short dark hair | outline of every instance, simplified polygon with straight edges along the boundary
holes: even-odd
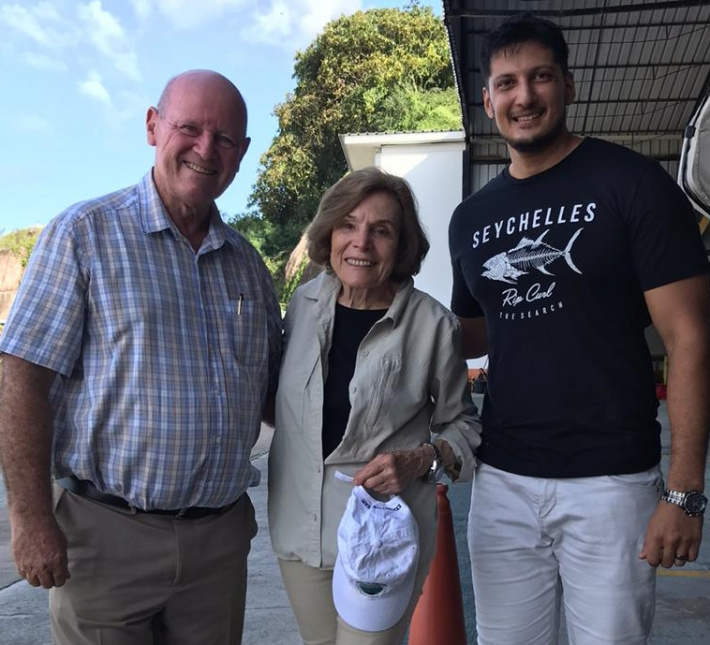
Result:
[[[428,240],[418,217],[416,200],[408,182],[402,178],[388,173],[376,167],[368,167],[347,174],[327,190],[322,198],[316,215],[306,232],[308,256],[315,264],[328,267],[330,257],[332,233],[336,226],[366,198],[375,193],[382,192],[392,195],[399,205],[399,236],[397,248],[397,256],[391,277],[395,281],[402,281],[418,273],[429,248]]]
[[[500,52],[530,42],[536,42],[551,50],[555,61],[559,65],[564,73],[568,73],[568,66],[569,50],[562,31],[559,26],[552,22],[536,16],[529,12],[512,15],[497,27],[486,34],[480,54],[481,58],[481,72],[486,86],[490,76],[490,64],[493,57]]]

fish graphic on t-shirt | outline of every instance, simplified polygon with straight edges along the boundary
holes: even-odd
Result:
[[[576,239],[583,229],[579,228],[573,235],[564,250],[557,249],[544,242],[543,239],[550,229],[546,230],[535,240],[525,237],[513,248],[492,257],[483,264],[485,268],[481,275],[490,279],[515,284],[520,275],[527,274],[529,269],[535,269],[548,275],[554,275],[545,268],[559,257],[563,257],[569,266],[576,272],[581,274],[580,270],[576,267],[571,257],[570,250]]]

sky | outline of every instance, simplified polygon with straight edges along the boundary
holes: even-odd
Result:
[[[224,74],[239,87],[248,105],[251,146],[234,181],[217,203],[224,215],[246,213],[248,197],[258,175],[260,158],[278,132],[273,110],[294,88],[293,69],[295,52],[305,49],[331,19],[370,8],[405,7],[407,0],[155,0],[0,0],[0,79],[0,131],[4,152],[0,165],[0,234],[35,225],[43,225],[70,205],[136,183],[152,165],[155,150],[146,144],[145,111],[156,102],[167,80],[186,69],[209,68]],[[441,15],[441,0],[420,1],[421,5],[430,6]]]

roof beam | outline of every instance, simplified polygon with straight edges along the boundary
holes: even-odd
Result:
[[[673,20],[669,21],[654,21],[634,24],[633,27],[644,28],[692,27],[708,27],[708,20],[696,20],[678,21]],[[629,24],[602,24],[591,27],[588,25],[560,25],[561,29],[566,32],[588,31],[592,28],[602,31],[624,30],[629,28]],[[473,28],[473,30],[468,30],[467,33],[476,36],[485,36],[490,30]]]
[[[619,69],[623,70],[630,69],[676,68],[677,67],[681,68],[685,67],[694,69],[698,66],[705,65],[710,65],[710,59],[699,61],[668,62],[629,64],[608,64],[586,65],[570,65],[569,70],[603,70],[608,69],[610,70]]]
[[[571,17],[645,12],[707,6],[707,0],[665,0],[658,2],[646,2],[630,3],[626,5],[554,10],[550,9],[535,9],[534,13],[539,16],[560,18]],[[503,17],[519,14],[521,10],[493,9],[458,9],[450,8],[447,12],[447,18],[480,18]]]
[[[569,64],[570,71],[599,70],[613,70],[618,69],[622,70],[639,69],[648,69],[661,68],[665,69],[672,68],[686,68],[693,69],[703,65],[710,65],[710,57],[706,60],[696,61],[670,62],[647,63],[629,64],[602,64],[580,65]],[[466,68],[467,73],[475,72],[481,74],[481,68],[476,66]]]

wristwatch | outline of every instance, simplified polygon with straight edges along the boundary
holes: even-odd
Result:
[[[691,516],[702,516],[706,510],[708,499],[701,491],[694,490],[685,492],[673,490],[666,488],[661,496],[661,500],[668,503],[676,505],[683,509],[686,515]]]
[[[432,447],[434,452],[434,458],[428,471],[424,476],[424,479],[430,483],[437,483],[441,478],[444,471],[444,467],[440,451],[434,443],[429,442],[425,442],[421,445],[427,445]]]

